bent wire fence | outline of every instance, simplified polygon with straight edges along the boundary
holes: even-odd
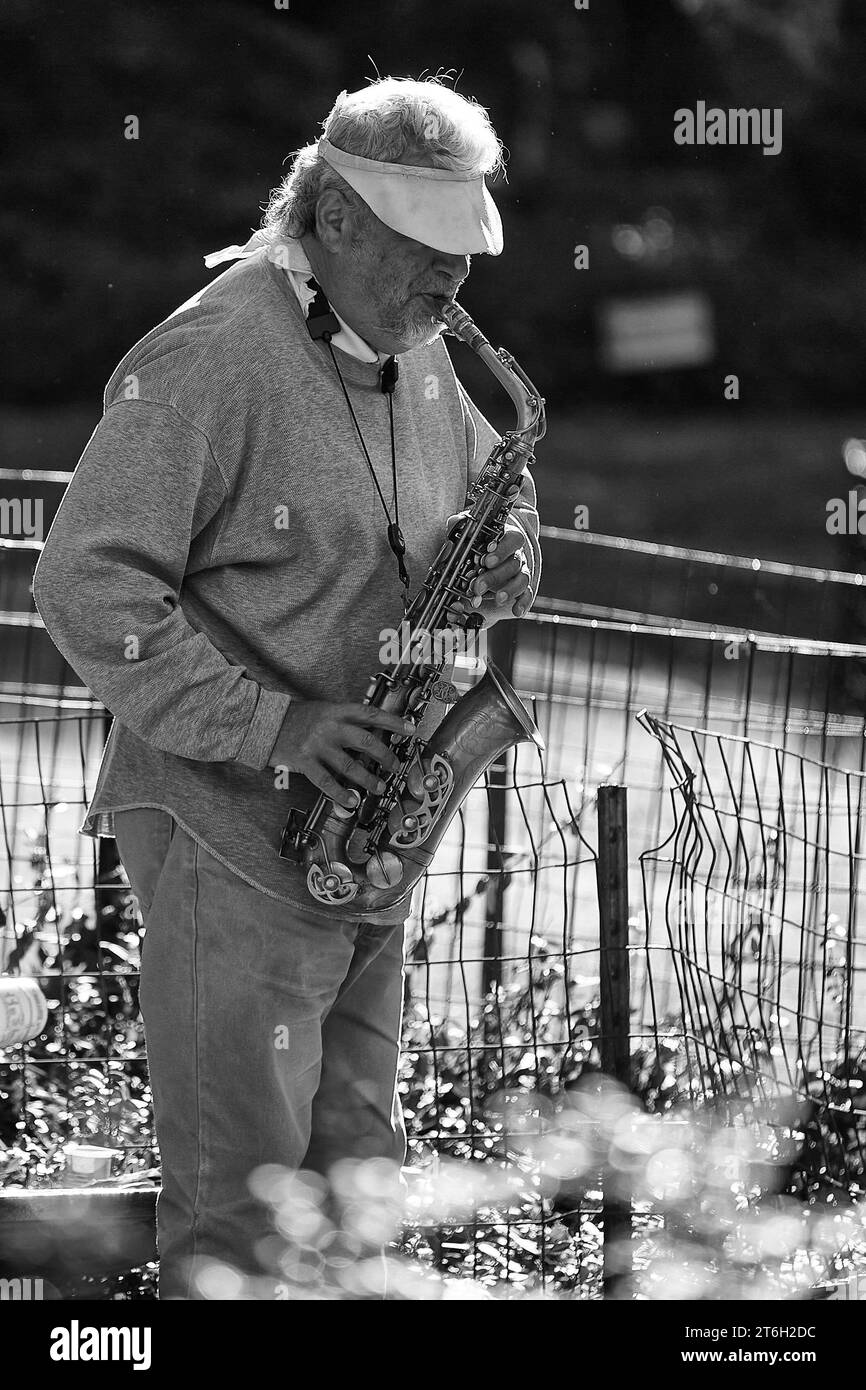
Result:
[[[665,845],[641,855],[644,872],[660,868],[658,900],[667,936],[665,952],[675,975],[685,1074],[694,1096],[712,1095],[741,1113],[746,1105],[765,1114],[781,1099],[795,1102],[807,1140],[796,1166],[796,1180],[805,1194],[825,1201],[836,1191],[863,1192],[866,1133],[866,937],[863,908],[863,818],[866,777],[778,747],[662,721],[645,714],[641,722],[660,744],[673,780],[675,825]],[[657,1043],[660,1031],[649,964],[651,1037]]]
[[[760,1156],[722,1168],[727,1187],[775,1164],[770,1191],[832,1196],[838,1210],[861,1180],[862,948],[858,942],[860,788],[864,771],[863,646],[836,640],[855,615],[860,576],[546,529],[549,543],[568,545],[579,601],[540,599],[505,658],[547,741],[546,755],[524,746],[502,761],[470,795],[416,897],[407,937],[407,986],[401,1090],[413,1152],[406,1247],[423,1267],[488,1286],[595,1297],[602,1287],[602,1226],[615,1227],[610,1193],[634,1213],[633,1261],[648,1297],[673,1286],[684,1195],[658,1179],[659,1156],[709,1144],[706,1171],[721,1140],[682,1119],[702,1111],[714,1121],[761,1133]],[[48,997],[49,1021],[44,1035],[0,1054],[0,1181],[12,1189],[75,1182],[76,1140],[108,1147],[114,1184],[159,1180],[137,997],[140,927],[112,853],[75,834],[92,787],[105,732],[104,714],[51,650],[19,578],[6,572],[0,608],[23,610],[8,629],[12,657],[0,693],[15,717],[0,723],[0,798],[5,854],[0,972],[34,974]],[[604,1046],[598,1002],[607,949],[599,934],[596,810],[602,782],[628,786],[631,833],[629,903],[630,1013],[615,1022],[632,1056],[631,1088],[645,1116],[666,1114],[666,1129],[648,1138],[629,1109],[597,1088]],[[813,1281],[840,1256],[824,1232],[821,1259],[805,1258],[796,1277]],[[456,1185],[451,1165],[472,1161]],[[845,1226],[845,1250],[857,1244],[854,1227]]]

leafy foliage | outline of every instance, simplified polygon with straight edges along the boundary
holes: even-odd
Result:
[[[599,1068],[597,1003],[580,1002],[563,957],[537,936],[527,960],[462,1018],[432,1015],[423,1001],[423,953],[413,952],[399,1086],[411,1144],[409,1216],[399,1253],[441,1280],[465,1279],[492,1296],[599,1296],[603,1261],[603,1179],[615,1183],[622,1128],[657,1121],[675,1128],[653,1132],[648,1158],[663,1144],[686,1148],[722,1142],[705,1136],[727,1126],[753,1144],[747,1161],[713,1200],[718,1210],[711,1263],[729,1297],[727,1241],[739,1238],[743,1211],[752,1219],[784,1198],[824,1210],[829,1192],[839,1209],[845,1209],[844,1165],[862,1126],[863,1112],[834,1106],[830,1120],[811,1108],[767,1110],[753,1101],[753,1080],[767,1072],[763,1041],[756,1035],[749,1044],[749,1065],[735,1071],[727,1059],[701,1069],[701,1050],[687,1045],[672,1021],[654,1045],[633,1051],[631,1110],[610,1110]],[[98,922],[76,908],[66,923],[57,920],[45,862],[35,855],[39,905],[33,921],[24,924],[8,967],[39,975],[49,1003],[49,1025],[19,1065],[7,1060],[0,1070],[0,1181],[7,1185],[51,1185],[61,1180],[64,1145],[74,1138],[115,1148],[113,1183],[125,1185],[159,1181],[138,1000],[139,935],[132,897],[120,880],[103,886]],[[635,1206],[633,1255],[651,1297],[660,1266],[708,1249],[706,1194],[654,1192],[636,1169],[629,1178]],[[149,1266],[117,1278],[70,1279],[59,1291],[63,1297],[152,1297],[156,1269]],[[850,1095],[849,1082],[863,1079],[858,1069],[821,1078],[822,1087]],[[769,1277],[763,1256],[748,1266],[751,1281]],[[670,1138],[678,1124],[688,1126],[688,1141]]]

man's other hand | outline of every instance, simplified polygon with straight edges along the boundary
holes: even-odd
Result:
[[[377,769],[390,773],[399,768],[399,761],[379,735],[382,731],[404,736],[415,732],[413,723],[398,716],[363,704],[292,699],[270,757],[271,766],[299,772],[337,804],[351,811],[357,803],[356,788],[375,793],[385,790]],[[359,759],[359,755],[372,761],[375,769],[369,770]]]

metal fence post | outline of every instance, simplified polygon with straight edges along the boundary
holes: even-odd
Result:
[[[600,935],[600,1059],[602,1073],[626,1088],[630,1083],[630,975],[628,949],[628,858],[627,789],[620,785],[603,785],[598,788],[598,854],[597,869]],[[603,1185],[603,1224],[604,1228],[603,1281],[605,1298],[628,1298],[630,1294],[631,1259],[623,1259],[631,1237],[631,1197],[623,1188],[623,1173],[605,1173]]]
[[[486,916],[482,973],[482,997],[486,997],[493,986],[498,986],[501,980],[502,926],[506,882],[500,847],[505,843],[507,819],[507,790],[505,784],[506,761],[504,757],[492,765],[488,773],[488,827]],[[489,656],[510,682],[513,676],[517,624],[513,622],[500,622],[487,633],[487,648]]]

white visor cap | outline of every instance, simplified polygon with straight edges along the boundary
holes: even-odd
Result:
[[[484,176],[443,169],[384,162],[350,154],[339,149],[323,137],[318,141],[318,152],[361,197],[379,219],[392,229],[427,246],[452,254],[500,254],[503,248],[502,224],[497,208],[486,186]]]

